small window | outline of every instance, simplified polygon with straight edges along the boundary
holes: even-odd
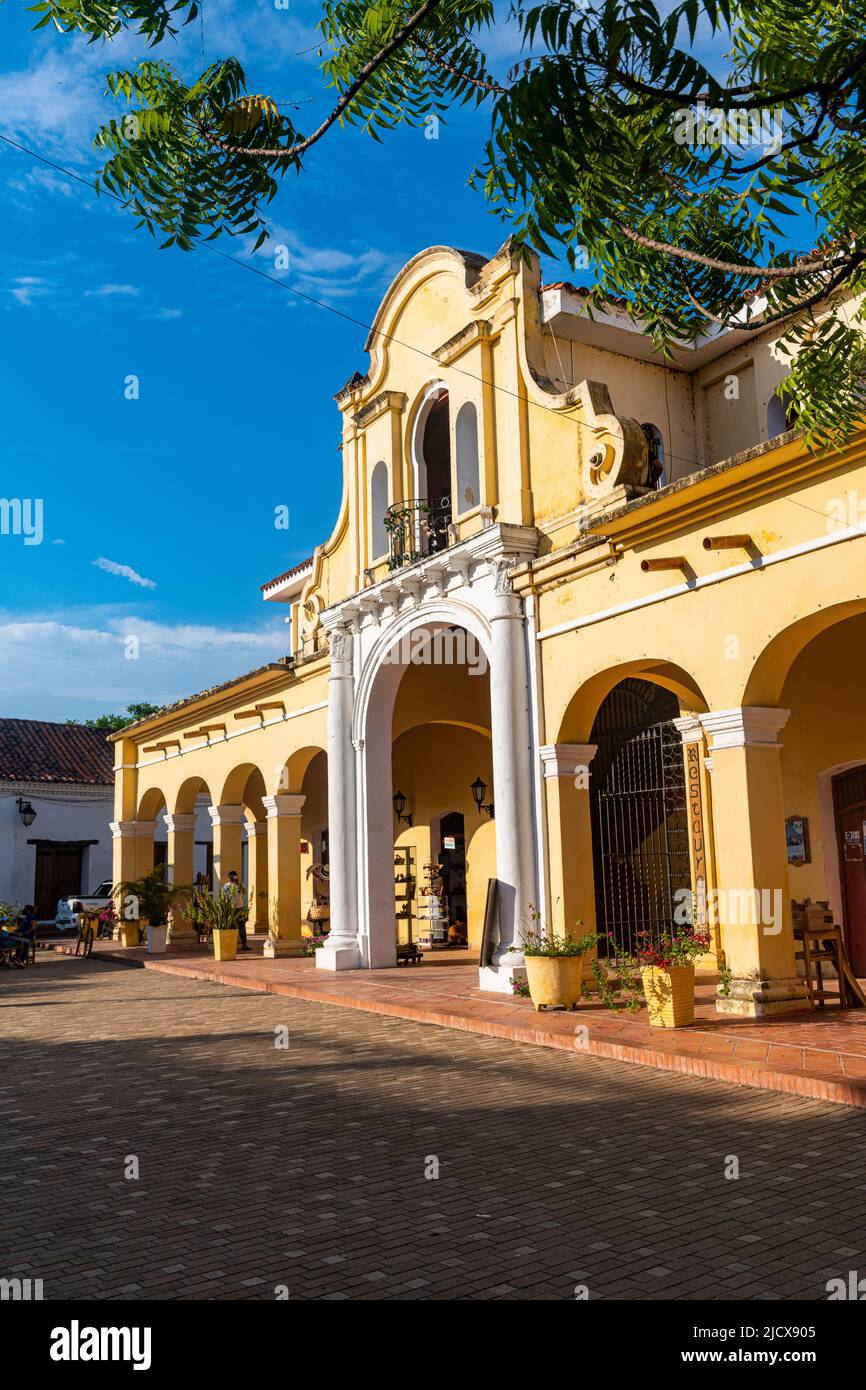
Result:
[[[782,384],[776,391],[770,399],[767,406],[767,429],[768,439],[772,439],[794,428],[797,423],[798,413],[794,404]]]
[[[388,476],[387,464],[380,460],[375,466],[371,475],[370,494],[370,533],[371,559],[376,560],[388,552],[388,534],[385,524],[385,519],[389,501]]]
[[[657,490],[665,486],[667,481],[666,475],[664,439],[660,430],[654,423],[643,423],[642,428],[647,440],[648,452],[647,472],[644,483],[646,487]]]
[[[472,402],[466,402],[461,406],[456,419],[457,489],[457,502],[456,513],[462,514],[479,505],[480,497],[478,441],[477,414],[475,406]]]

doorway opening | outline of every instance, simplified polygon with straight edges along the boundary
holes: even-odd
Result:
[[[451,812],[441,818],[439,834],[440,847],[439,852],[440,878],[442,885],[442,902],[447,924],[447,942],[452,947],[468,947],[468,934],[465,823],[463,813]]]
[[[55,842],[36,845],[35,865],[34,906],[39,920],[54,919],[58,902],[62,898],[82,894],[82,847],[80,843]]]
[[[597,922],[602,938],[610,931],[618,945],[633,954],[640,944],[638,933],[647,932],[652,941],[673,927],[678,894],[692,892],[683,742],[673,720],[680,715],[679,701],[671,691],[638,678],[630,678],[617,685],[606,697],[595,719],[590,740],[599,747],[593,762],[591,785],[591,817]]]
[[[847,952],[855,974],[861,977],[866,976],[866,763],[835,776],[832,783],[842,892],[843,928]]]
[[[448,546],[447,529],[452,519],[450,427],[448,392],[443,387],[428,408],[421,437],[420,460],[423,465],[424,476],[419,479],[421,496],[425,498],[430,510],[426,521],[429,528],[429,551],[438,551]]]

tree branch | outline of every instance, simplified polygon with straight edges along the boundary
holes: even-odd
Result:
[[[426,0],[401,29],[369,60],[343,94],[331,112],[313,134],[289,148],[252,148],[244,146],[235,146],[221,140],[205,129],[200,122],[196,122],[200,132],[207,141],[226,153],[258,158],[273,158],[288,159],[297,158],[319,141],[336,122],[376,70],[397,50],[435,8],[440,0]]]
[[[770,267],[757,267],[727,262],[647,237],[635,231],[624,223],[616,222],[617,229],[630,240],[643,247],[729,274],[772,280],[780,280],[788,278],[806,278],[839,265],[846,266],[852,258],[846,257],[839,259],[835,252],[815,251],[797,261],[792,266]]]

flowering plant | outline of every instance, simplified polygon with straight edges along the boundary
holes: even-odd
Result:
[[[637,950],[637,961],[640,969],[652,967],[664,970],[674,967],[691,965],[711,948],[709,936],[691,926],[684,926],[671,932],[662,932],[655,941],[646,930],[636,934],[641,942]]]
[[[314,934],[312,937],[304,939],[302,954],[306,956],[313,956],[317,950],[321,948],[325,943],[327,939],[327,934]]]

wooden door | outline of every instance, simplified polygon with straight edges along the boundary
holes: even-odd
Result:
[[[57,845],[36,846],[34,902],[39,919],[53,919],[56,913],[58,899],[81,893],[82,855],[81,846]]]
[[[837,838],[843,899],[843,921],[847,949],[855,974],[866,978],[866,766],[834,778],[834,797],[836,805]]]

